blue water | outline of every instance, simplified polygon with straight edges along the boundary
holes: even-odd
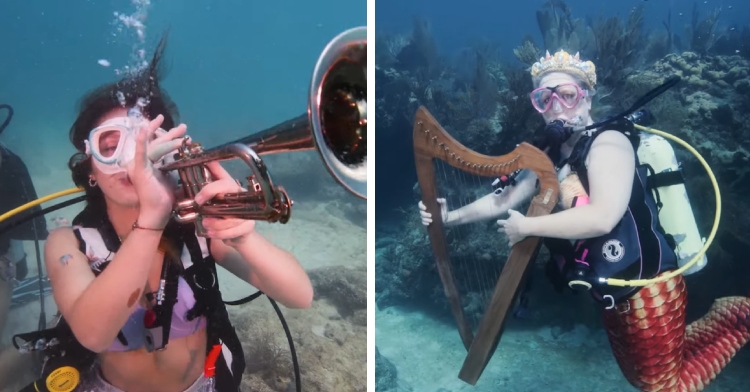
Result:
[[[346,29],[366,24],[364,2],[329,0],[314,2],[261,2],[197,0],[192,2],[170,1],[153,1],[149,11],[146,33],[147,49],[152,49],[165,29],[170,29],[168,62],[171,69],[164,84],[179,106],[184,120],[197,140],[218,131],[231,137],[278,123],[304,111],[313,66],[324,46],[336,35]],[[125,65],[136,42],[131,34],[114,36],[114,12],[131,13],[135,8],[127,1],[75,1],[71,2],[43,1],[5,3],[0,14],[0,36],[3,40],[0,67],[0,97],[15,107],[14,131],[9,129],[2,139],[17,137],[25,121],[42,116],[46,122],[58,124],[59,130],[43,137],[63,138],[73,118],[75,101],[88,89],[116,78],[112,68]],[[96,63],[101,58],[107,59],[114,65],[107,69]]]
[[[429,20],[436,42],[443,52],[450,53],[455,52],[468,45],[469,41],[476,39],[487,39],[498,43],[504,48],[516,47],[522,40],[524,35],[531,34],[538,43],[541,39],[535,13],[548,0],[538,0],[499,2],[493,2],[481,0],[450,1],[412,0],[407,1],[393,0],[377,0],[376,23],[378,32],[410,33],[414,16],[420,16]],[[681,33],[683,24],[689,23],[694,1],[682,0],[656,0],[646,1],[634,0],[611,2],[592,0],[576,0],[566,2],[572,9],[575,17],[587,17],[625,15],[636,5],[643,3],[646,7],[645,24],[647,28],[663,29],[662,22],[671,8],[674,32]],[[725,25],[736,23],[743,24],[750,20],[750,4],[740,1],[707,1],[701,0],[696,2],[699,12],[704,13],[722,6],[724,11],[720,22]],[[505,50],[504,54],[512,57],[512,51]]]

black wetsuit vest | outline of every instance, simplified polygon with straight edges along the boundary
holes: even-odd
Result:
[[[677,259],[672,238],[665,234],[659,223],[657,205],[649,185],[649,165],[640,163],[637,154],[640,137],[636,130],[622,131],[630,140],[635,152],[636,168],[630,200],[626,212],[611,232],[599,237],[578,240],[573,243],[566,239],[545,238],[544,242],[552,257],[547,269],[556,267],[558,275],[557,284],[567,284],[572,268],[582,267],[587,273],[587,281],[592,284],[591,295],[598,301],[610,306],[614,303],[619,303],[638,291],[640,287],[620,287],[597,283],[596,278],[602,277],[628,280],[653,278],[663,272],[678,268]],[[597,130],[589,135],[584,134],[580,137],[567,161],[572,171],[577,174],[585,191],[589,193],[589,185],[585,161],[591,146],[595,139],[605,131]]]

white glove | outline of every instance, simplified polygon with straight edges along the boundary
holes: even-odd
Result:
[[[432,214],[426,211],[426,207],[422,201],[419,201],[418,206],[420,211],[421,221],[424,226],[428,226],[432,221]],[[445,224],[447,220],[448,211],[446,205],[446,199],[442,198],[438,198],[437,201],[440,206],[441,211],[441,215],[443,224]]]

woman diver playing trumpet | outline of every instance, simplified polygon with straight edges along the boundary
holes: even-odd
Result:
[[[178,224],[170,219],[177,183],[157,169],[161,159],[179,146],[186,132],[185,124],[176,125],[177,109],[159,83],[159,67],[166,42],[162,40],[147,68],[135,76],[97,88],[84,97],[78,116],[70,130],[70,138],[77,151],[69,164],[75,184],[85,188],[87,203],[70,227],[56,230],[50,235],[45,247],[45,262],[59,311],[78,342],[95,355],[93,363],[85,368],[80,390],[115,391],[238,391],[245,365],[242,349],[219,292],[215,264],[219,265],[289,308],[306,308],[311,305],[313,290],[309,278],[294,256],[271,243],[255,230],[255,221],[206,217],[202,222],[207,236],[197,236],[195,224]],[[195,195],[195,203],[202,204],[219,194],[241,191],[241,187],[216,161],[208,164],[214,180]],[[207,375],[203,369],[215,367],[215,375]]]

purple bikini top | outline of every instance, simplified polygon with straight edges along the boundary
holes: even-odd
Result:
[[[187,312],[195,305],[195,299],[192,290],[186,281],[179,276],[178,287],[177,301],[173,308],[170,335],[170,340],[191,335],[206,326],[206,321],[205,317],[198,317],[191,321],[187,321],[186,316]],[[142,306],[138,305],[125,324],[120,331],[127,341],[127,345],[122,344],[117,337],[107,351],[115,351],[119,352],[126,351],[135,350],[145,346],[145,337],[146,331],[144,323],[144,315],[146,310]]]
[[[186,315],[189,310],[193,308],[196,302],[194,295],[189,285],[182,276],[178,280],[177,301],[174,306],[171,320],[170,339],[188,336],[207,326],[205,317],[198,317],[191,321],[187,320]],[[95,274],[100,273],[114,257],[115,253],[109,251],[97,229],[73,226],[77,233],[81,249],[89,259],[89,266]],[[142,306],[138,305],[125,324],[107,351],[126,351],[135,350],[145,346],[146,329],[144,322],[144,317],[146,310]],[[186,263],[190,263],[190,253],[184,245],[181,257],[182,264],[187,268]],[[203,258],[209,254],[206,243],[199,241]],[[125,344],[120,340],[124,337]]]

